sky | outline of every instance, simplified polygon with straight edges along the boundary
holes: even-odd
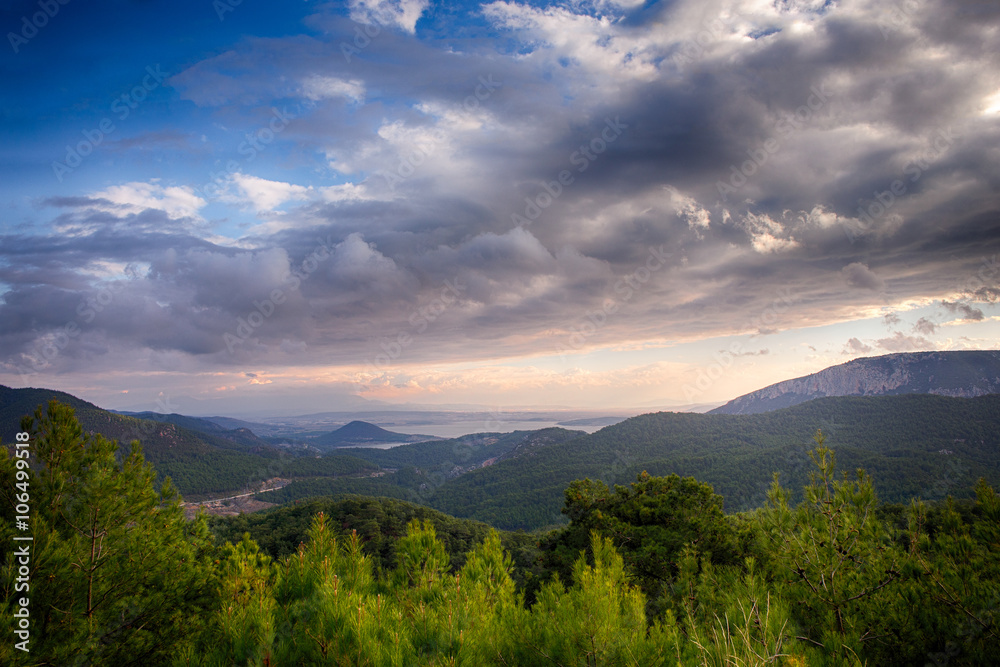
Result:
[[[922,350],[997,349],[1000,336],[1000,3],[968,0],[878,0],[459,2],[352,0],[345,2],[0,0],[0,384],[60,389],[107,407],[284,411],[290,413],[381,405],[640,408],[720,403],[751,390],[863,356]]]

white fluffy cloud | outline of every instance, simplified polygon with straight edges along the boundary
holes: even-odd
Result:
[[[575,13],[571,9],[555,6],[542,9],[514,2],[499,1],[484,5],[483,11],[498,27],[516,30],[532,41],[535,47],[529,58],[559,67],[566,65],[579,68],[591,76],[598,75],[600,80],[589,81],[587,85],[613,85],[618,78],[650,80],[656,76],[658,69],[655,62],[662,52],[647,30],[629,30],[620,25],[613,16],[593,16]]]
[[[154,181],[145,183],[141,182],[133,182],[112,186],[92,194],[93,199],[108,201],[115,206],[107,207],[99,203],[95,206],[117,214],[136,214],[150,209],[163,211],[171,218],[179,218],[196,217],[200,209],[207,203],[195,194],[191,188],[183,186],[164,186]]]
[[[776,253],[790,250],[800,246],[793,236],[788,235],[785,227],[765,213],[756,214],[749,211],[743,218],[742,224],[750,238],[752,248],[759,253],[764,254]]]
[[[260,212],[274,210],[286,202],[295,200],[300,201],[307,199],[310,193],[309,188],[279,181],[272,181],[257,177],[240,173],[232,175],[232,180],[238,188],[241,196],[247,200]]]
[[[350,0],[350,11],[352,19],[361,23],[394,26],[411,34],[415,32],[416,24],[429,5],[429,0]]]
[[[186,355],[216,355],[221,333],[311,256],[322,239],[327,254],[287,300],[234,358],[247,368],[294,353],[303,362],[350,363],[377,348],[379,338],[406,329],[411,313],[438,298],[446,280],[461,280],[462,296],[406,353],[406,361],[474,361],[483,355],[543,356],[588,322],[596,329],[584,347],[637,350],[662,343],[864,320],[909,303],[931,304],[958,328],[993,328],[998,272],[980,259],[1000,252],[995,227],[1000,137],[995,121],[1000,12],[985,4],[973,18],[953,3],[931,0],[897,17],[885,3],[748,0],[649,2],[634,0],[571,0],[562,3],[488,2],[472,22],[424,1],[356,0],[348,5],[304,5],[303,33],[278,37],[249,32],[169,79],[181,99],[165,121],[149,102],[86,165],[101,190],[50,195],[35,211],[11,213],[8,234],[23,232],[17,217],[51,216],[0,249],[0,349],[20,351],[75,317],[75,307],[108,280],[128,281],[138,317],[107,317],[93,324],[93,339],[64,353],[85,363],[119,344],[149,345],[166,365]],[[918,347],[936,332],[929,319],[903,337],[859,328],[828,343],[851,353]],[[768,326],[749,326],[791,285],[795,297]],[[227,189],[210,207],[187,184],[205,182],[209,175]],[[751,157],[758,166],[726,197],[717,187]],[[140,132],[159,122],[176,132],[175,142],[150,144]],[[347,59],[341,48],[363,28],[372,40]],[[272,133],[252,153],[244,142],[265,130]],[[957,301],[973,276],[977,302]],[[806,107],[817,89],[828,91],[826,102]],[[776,342],[761,364],[785,355]],[[649,271],[650,248],[666,257]],[[274,114],[288,107],[287,126]],[[907,190],[889,193],[897,179]]]

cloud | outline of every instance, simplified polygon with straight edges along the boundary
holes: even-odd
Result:
[[[240,173],[232,175],[232,180],[239,189],[242,197],[249,201],[258,211],[272,211],[288,201],[308,199],[310,192],[309,188],[288,183],[268,180]]]
[[[182,186],[163,186],[155,182],[132,182],[119,185],[111,186],[92,195],[90,204],[95,208],[118,216],[139,214],[148,210],[161,210],[173,219],[196,217],[200,209],[207,203],[195,194],[191,188]]]
[[[357,104],[364,103],[365,89],[363,82],[356,80],[345,80],[341,78],[317,75],[313,75],[306,78],[302,83],[302,92],[306,99],[314,101],[325,99],[343,97]]]
[[[679,217],[687,222],[689,228],[696,230],[700,229],[704,230],[709,228],[711,220],[709,211],[705,208],[699,205],[697,201],[692,198],[682,194],[674,188],[667,186],[666,189],[670,194],[672,202]]]
[[[620,25],[611,16],[591,16],[575,13],[570,8],[558,7],[537,8],[524,4],[501,1],[483,5],[483,13],[498,27],[515,30],[529,38],[533,50],[526,58],[549,65],[559,63],[564,67],[577,67],[592,75],[599,76],[602,82],[615,87],[622,78],[650,80],[657,75],[656,61],[663,54],[644,29],[630,29]]]
[[[439,298],[447,280],[464,286],[455,302],[407,347],[399,364],[545,356],[611,300],[619,307],[587,342],[587,349],[637,350],[669,340],[678,344],[751,330],[775,332],[883,316],[886,327],[900,327],[899,313],[935,301],[973,326],[986,320],[997,294],[992,273],[968,302],[955,300],[947,286],[965,285],[983,256],[1000,252],[999,127],[983,111],[996,92],[1000,15],[989,7],[973,15],[953,3],[931,3],[880,30],[885,6],[872,2],[647,3],[629,2],[487,3],[479,20],[457,22],[447,8],[425,2],[353,2],[348,10],[308,6],[301,34],[278,35],[250,23],[244,38],[219,44],[168,82],[180,100],[165,121],[150,104],[111,154],[87,162],[95,187],[67,187],[33,202],[16,192],[0,245],[0,363],[36,354],[68,322],[77,321],[84,331],[58,355],[53,370],[130,368],[263,368],[292,359],[306,367],[359,364]],[[844,353],[927,348],[937,325],[927,316],[907,334],[849,338]],[[232,355],[221,339],[277,288],[286,298]],[[249,160],[240,144],[274,120],[274,108],[295,117]],[[91,321],[78,322],[77,309],[112,283],[121,288]],[[723,195],[717,186],[754,155],[760,163],[735,194]],[[381,27],[362,52],[348,60],[340,48],[362,30],[354,21]],[[221,171],[227,190],[210,204],[193,189]],[[670,256],[658,270],[643,274],[651,247]],[[153,137],[158,150],[146,151],[135,137]],[[516,222],[530,204],[537,212],[527,225]],[[906,192],[891,195],[897,179]],[[779,301],[787,288],[795,302]]]
[[[349,4],[351,19],[363,23],[397,27],[408,33],[414,33],[416,24],[429,5],[429,0],[350,0]]]
[[[972,293],[975,300],[987,303],[995,303],[1000,301],[1000,287],[985,286],[976,289]]]
[[[762,356],[767,355],[771,352],[767,348],[763,348],[755,351],[745,351],[730,353],[737,357],[752,356]],[[726,352],[720,349],[720,353],[726,353]]]
[[[968,304],[960,302],[952,302],[942,299],[941,304],[950,312],[962,315],[965,320],[975,321],[979,321],[983,320],[985,316],[983,311]]]
[[[407,272],[403,270],[390,258],[378,251],[373,243],[366,242],[362,234],[355,231],[334,248],[327,273],[342,290],[347,289],[355,292],[359,289],[369,292],[396,290],[405,284],[409,279]]]
[[[877,291],[883,291],[885,288],[885,282],[864,264],[859,262],[854,262],[844,267],[841,271],[848,286],[853,288]]]
[[[864,343],[854,336],[847,341],[842,354],[866,354],[872,351],[872,347]]]
[[[925,338],[920,336],[907,336],[899,332],[895,332],[893,336],[885,338],[879,339],[875,342],[875,346],[888,352],[907,352],[923,350],[932,350],[936,347],[932,342]]]
[[[743,218],[742,223],[751,240],[751,245],[756,252],[763,254],[771,254],[794,249],[800,245],[792,236],[784,237],[786,233],[786,228],[765,213],[757,214],[748,211]]]

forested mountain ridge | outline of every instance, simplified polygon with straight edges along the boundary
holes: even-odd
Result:
[[[439,487],[475,470],[493,465],[500,461],[521,456],[532,457],[538,449],[576,438],[585,432],[554,427],[533,431],[516,431],[509,433],[476,433],[448,440],[437,440],[384,449],[366,448],[344,448],[335,450],[325,458],[337,459],[342,456],[364,461],[382,468],[375,476],[303,479],[295,481],[279,490],[258,496],[258,500],[280,503],[322,496],[342,497],[354,494],[402,499],[423,504],[429,503]]]
[[[793,505],[788,488],[774,482],[759,510],[733,515],[722,512],[723,497],[694,477],[640,475],[633,483],[610,489],[602,482],[578,479],[564,489],[562,510],[570,524],[541,536],[509,534],[407,503],[369,498],[317,501],[217,523],[214,537],[203,514],[187,521],[173,489],[155,484],[155,473],[137,451],[122,458],[114,442],[84,434],[71,409],[53,402],[42,420],[25,420],[33,465],[0,449],[0,624],[12,640],[0,643],[0,664],[196,667],[329,664],[398,667],[413,665],[594,665],[669,667],[688,665],[903,666],[918,664],[995,665],[1000,661],[1000,496],[982,479],[974,484],[974,501],[883,506],[864,472],[839,481],[833,453],[817,433],[809,450],[811,480]],[[21,488],[31,488],[30,518],[18,517]],[[30,580],[30,594],[13,583]]]
[[[187,498],[245,490],[249,486],[272,477],[331,476],[367,474],[377,470],[377,465],[346,456],[335,459],[293,455],[263,442],[250,432],[223,430],[216,433],[198,432],[168,421],[156,421],[110,412],[64,392],[45,389],[14,389],[0,385],[0,437],[5,445],[12,443],[22,417],[34,414],[36,409],[54,399],[72,407],[85,433],[99,433],[118,442],[123,453],[134,439],[140,441],[146,460],[152,463],[160,478],[169,476],[179,491]],[[200,420],[178,415],[179,421]]]
[[[256,435],[253,431],[246,427],[226,428],[210,420],[173,413],[165,414],[148,412],[130,412],[122,414],[140,419],[173,424],[200,434],[224,439],[243,446],[250,451],[270,448],[270,444]]]
[[[1000,393],[1000,351],[947,351],[900,353],[855,359],[803,377],[782,381],[736,398],[712,410],[708,414],[750,414],[788,407],[816,398],[832,396],[869,396],[919,393],[961,397],[974,397],[992,393]]]
[[[818,428],[823,431],[845,471],[863,467],[875,475],[880,498],[889,501],[969,495],[972,481],[980,476],[1000,486],[1000,394],[968,399],[922,394],[876,397],[830,397],[767,413],[736,415],[662,412],[638,416],[589,434],[557,428],[506,434],[479,434],[383,449],[343,447],[324,457],[300,456],[264,446],[251,452],[235,442],[168,423],[145,421],[105,411],[65,394],[60,397],[76,408],[86,431],[104,433],[124,444],[137,437],[160,476],[170,475],[186,498],[244,490],[257,481],[276,477],[293,478],[292,483],[257,498],[274,504],[318,496],[368,495],[396,498],[424,504],[454,516],[479,520],[504,529],[533,529],[565,522],[559,511],[564,488],[575,479],[601,479],[612,485],[630,483],[638,473],[691,475],[711,484],[726,498],[728,512],[760,507],[774,471],[794,490],[806,482],[808,444]],[[45,390],[4,390],[0,395],[0,408],[10,415],[4,424],[14,425],[39,402],[61,394]]]
[[[830,397],[771,412],[751,415],[713,415],[664,412],[637,416],[599,431],[538,450],[533,457],[502,461],[446,482],[429,495],[425,502],[453,516],[473,518],[504,529],[531,529],[560,522],[563,489],[575,479],[601,479],[611,484],[628,484],[643,470],[655,475],[686,474],[709,483],[726,499],[726,511],[748,510],[762,505],[773,473],[779,471],[783,482],[795,490],[807,482],[809,444],[817,429],[823,430],[844,471],[863,467],[876,477],[876,489],[883,500],[905,502],[913,497],[942,498],[947,494],[968,495],[975,478],[983,477],[993,484],[1000,484],[1000,395],[993,394],[969,399],[915,394],[879,397]]]
[[[335,451],[334,456],[346,455],[364,459],[384,467],[399,468],[408,466],[437,469],[451,476],[451,467],[468,469],[529,453],[536,448],[558,443],[583,435],[585,432],[553,427],[534,431],[516,431],[509,433],[477,433],[446,440],[435,440],[386,449],[358,448],[345,448]]]
[[[552,427],[533,432],[519,441],[508,451],[499,455],[496,459],[495,463],[511,459],[534,456],[538,448],[554,445],[586,434],[582,431],[569,430],[564,428]]]

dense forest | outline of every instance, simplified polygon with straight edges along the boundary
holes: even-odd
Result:
[[[54,402],[22,421],[32,460],[0,454],[0,498],[3,577],[1,663],[15,665],[414,665],[418,664],[575,665],[985,665],[1000,662],[1000,498],[983,479],[973,486],[974,500],[884,505],[866,473],[838,474],[834,454],[818,431],[809,454],[810,478],[796,504],[776,478],[761,509],[729,515],[711,486],[688,476],[639,474],[632,483],[613,487],[584,478],[564,488],[565,527],[542,534],[508,533],[400,501],[359,498],[310,502],[210,525],[204,515],[186,522],[171,483],[156,487],[157,476],[136,445],[122,457],[115,442],[84,432],[70,408]],[[15,524],[16,507],[30,497],[29,531]],[[31,534],[30,557],[16,555],[14,536]]]
[[[654,475],[681,474],[709,483],[725,500],[725,511],[749,511],[765,503],[773,472],[777,471],[797,502],[808,479],[811,438],[821,428],[845,469],[865,468],[873,477],[877,492],[884,501],[906,503],[911,497],[938,501],[947,496],[972,500],[974,482],[981,477],[996,488],[1000,483],[1000,394],[970,399],[927,395],[823,398],[773,412],[751,415],[709,415],[671,412],[640,415],[590,434],[557,428],[509,433],[481,433],[390,448],[340,448],[320,457],[315,449],[280,447],[235,423],[232,429],[201,418],[143,413],[148,419],[111,413],[69,395],[49,390],[0,388],[0,436],[10,443],[18,420],[52,397],[73,407],[84,430],[124,443],[138,439],[161,484],[167,476],[188,501],[258,490],[263,479],[286,478],[292,483],[257,496],[257,500],[278,504],[318,497],[381,496],[422,504],[453,516],[474,519],[505,530],[533,530],[564,525],[563,492],[572,481],[591,477],[611,485],[631,482],[642,470]]]
[[[947,495],[971,500],[974,482],[981,476],[994,486],[1000,485],[1000,394],[967,399],[925,395],[900,396],[824,398],[769,413],[750,415],[710,415],[666,412],[637,416],[589,435],[537,450],[533,456],[511,459],[458,478],[440,486],[425,502],[448,514],[480,520],[498,527],[533,529],[558,522],[565,487],[575,479],[600,478],[610,485],[627,483],[644,470],[653,475],[681,474],[711,484],[725,499],[727,512],[756,509],[766,502],[773,473],[777,472],[798,501],[802,487],[809,482],[811,437],[821,428],[845,469],[865,468],[873,477],[876,489],[883,500],[906,503],[912,498],[940,501]]]
[[[281,503],[321,496],[378,495],[421,503],[454,516],[479,520],[499,528],[532,530],[566,523],[561,511],[564,489],[576,479],[600,479],[609,485],[631,482],[642,470],[654,475],[681,474],[708,483],[725,498],[727,511],[749,511],[765,504],[773,473],[778,472],[796,502],[809,479],[812,436],[820,428],[845,469],[865,468],[871,475],[882,500],[906,503],[909,499],[942,500],[948,495],[963,499],[974,499],[973,486],[980,476],[993,486],[1000,485],[1000,394],[969,399],[924,395],[825,398],[768,413],[749,415],[710,415],[666,412],[638,416],[587,435],[558,428],[505,436],[492,443],[497,434],[479,434],[465,438],[380,450],[350,449],[331,454],[362,459],[387,471],[381,477],[360,479],[351,476],[302,478],[275,492],[260,495],[258,499]],[[480,463],[494,456],[492,466]]]

